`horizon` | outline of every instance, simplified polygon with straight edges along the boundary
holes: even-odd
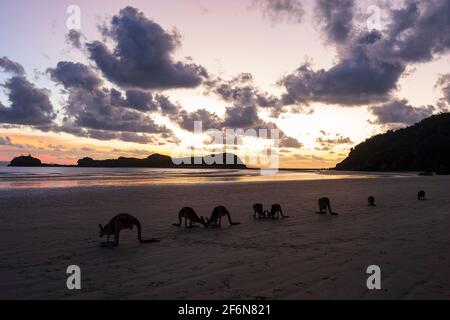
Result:
[[[138,158],[152,153],[169,154],[175,149],[188,154],[193,147],[201,157],[223,147],[222,143],[212,143],[207,133],[195,134],[194,121],[202,121],[203,130],[248,129],[278,129],[280,134],[277,146],[281,168],[331,168],[346,158],[351,148],[377,134],[411,125],[434,114],[450,111],[450,58],[448,42],[450,4],[444,0],[425,4],[414,1],[339,1],[333,2],[292,0],[279,3],[268,0],[235,1],[224,3],[217,1],[168,1],[162,4],[155,1],[111,1],[107,9],[97,3],[81,0],[74,7],[67,1],[30,3],[20,0],[12,4],[0,3],[1,21],[6,27],[0,29],[0,38],[5,39],[0,58],[0,161],[9,161],[25,149],[46,163],[73,164],[86,153],[95,159],[108,159],[118,155]],[[244,152],[258,153],[261,148],[267,148],[268,139],[259,137],[244,140],[235,152],[238,156]],[[26,39],[19,43],[13,39]]]
[[[299,168],[291,167],[287,168],[281,167],[277,169],[280,170],[330,170],[335,168],[333,167],[325,168]],[[8,161],[0,161],[0,163],[9,165],[15,158],[24,157],[30,157],[35,158],[41,160],[41,159],[37,157],[30,153],[18,155]],[[120,156],[113,158],[95,159],[89,156],[90,155],[86,155],[77,160],[88,158],[92,159],[96,161],[115,160],[122,158],[129,158],[127,157]],[[77,166],[77,163],[68,164],[54,163],[47,163],[43,161],[42,162],[43,165],[70,166]],[[159,155],[169,157],[171,156],[166,154],[160,153],[153,153],[143,158],[129,157],[135,159],[145,159],[150,157],[154,155]],[[245,169],[256,170],[262,169],[259,167],[252,166],[247,164],[241,160],[246,167]],[[214,156],[218,154],[216,154],[209,154]],[[204,170],[209,168],[205,167]],[[218,170],[215,167],[214,170]]]

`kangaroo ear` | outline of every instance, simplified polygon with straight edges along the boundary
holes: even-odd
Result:
[[[100,223],[99,226],[100,230],[103,230],[104,229]]]

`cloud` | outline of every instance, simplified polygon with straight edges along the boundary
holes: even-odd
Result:
[[[386,102],[392,99],[392,93],[397,87],[397,83],[409,64],[430,61],[440,54],[446,53],[450,48],[450,2],[446,0],[436,0],[425,3],[412,0],[405,1],[403,5],[394,9],[385,9],[388,20],[384,31],[362,31],[352,27],[354,1],[344,0],[323,1],[319,0],[317,4],[317,12],[321,20],[321,24],[328,40],[343,45],[339,46],[337,63],[332,67],[328,69],[313,70],[309,64],[303,64],[294,72],[284,77],[280,82],[287,90],[283,97],[284,104],[321,102],[346,106],[352,106],[363,105],[376,102]]]
[[[57,64],[56,68],[52,68],[46,69],[53,81],[61,83],[66,89],[73,88],[84,88],[88,90],[92,90],[98,87],[102,83],[98,76],[89,68],[85,64],[62,61]]]
[[[322,151],[327,152],[331,154],[335,152],[333,151],[336,146],[349,145],[351,145],[355,143],[349,137],[345,137],[340,134],[331,135],[326,132],[322,130],[320,132],[322,136],[317,138],[316,141],[317,145],[318,145],[315,149],[318,151]]]
[[[166,132],[165,128],[156,124],[148,114],[127,108],[127,107],[111,105],[111,93],[107,89],[103,88],[90,91],[77,89],[71,90],[69,95],[68,102],[65,109],[66,113],[66,122],[73,122],[73,125],[83,128],[108,131],[120,131],[140,133],[155,133]]]
[[[66,42],[76,48],[81,49],[83,45],[82,42],[83,35],[78,31],[74,29],[71,29],[66,35]]]
[[[25,71],[22,65],[18,63],[13,61],[6,57],[0,57],[0,68],[4,70],[6,72],[12,73],[16,75],[24,75],[25,73]]]
[[[194,121],[202,121],[202,130],[217,129],[219,130],[222,129],[222,120],[214,113],[212,113],[204,109],[200,109],[193,112],[188,112],[182,109],[179,113],[179,116],[177,122],[181,128],[190,131],[194,131]]]
[[[386,101],[393,89],[397,88],[397,82],[405,68],[402,64],[388,62],[371,57],[368,52],[371,48],[366,44],[361,43],[352,48],[347,57],[342,58],[336,65],[327,70],[322,69],[315,71],[308,64],[304,64],[297,69],[294,73],[288,75],[282,79],[280,83],[285,87],[287,92],[283,97],[284,104],[291,104],[298,103],[307,104],[311,102],[323,102],[333,104],[338,104],[350,106],[367,104],[376,101]]]
[[[0,123],[3,123],[17,125],[28,125],[38,127],[44,129],[51,125],[55,117],[55,113],[52,105],[49,99],[48,91],[38,88],[22,76],[14,76],[6,81],[2,86],[6,89],[10,103],[8,107],[5,106],[0,103]]]
[[[408,0],[403,7],[391,10],[390,15],[390,22],[387,27],[386,35],[383,38],[373,49],[379,52],[377,54],[385,59],[399,60],[404,63],[426,62],[431,60],[438,54],[446,53],[450,48],[450,2],[447,0],[419,1]]]
[[[316,7],[316,18],[318,21],[319,25],[326,36],[328,41],[335,43],[345,43],[348,39],[353,27],[353,20],[354,0],[317,0]]]
[[[414,107],[409,104],[407,100],[395,100],[382,105],[369,108],[369,111],[375,116],[375,120],[370,122],[375,124],[390,125],[409,125],[414,124],[418,122],[427,117],[431,116],[436,109],[434,106],[430,106]]]
[[[252,73],[242,73],[229,80],[225,80],[220,78],[211,79],[205,82],[205,86],[207,90],[207,94],[214,94],[224,101],[238,107],[257,107],[270,109],[272,114],[275,116],[282,112],[283,106],[281,100],[277,97],[266,92],[262,92],[254,85]]]
[[[7,137],[0,137],[0,146],[11,146],[13,145],[11,140],[10,137],[6,136]]]
[[[444,96],[440,99],[439,104],[442,108],[448,108],[444,105],[448,105],[450,108],[450,74],[445,74],[447,75],[442,75],[438,80],[436,86],[441,88],[443,95]]]
[[[303,7],[300,0],[253,0],[254,5],[260,8],[265,16],[269,18],[274,23],[282,21],[288,21],[297,23],[301,23],[304,13]]]
[[[80,63],[60,62],[57,67],[48,71],[54,81],[63,86],[68,94],[68,98],[63,109],[64,116],[61,126],[54,126],[53,131],[66,132],[78,136],[102,140],[110,140],[115,139],[129,142],[144,143],[154,142],[151,134],[166,134],[170,132],[166,127],[156,124],[150,114],[157,111],[166,112],[173,112],[177,107],[169,104],[172,103],[164,96],[158,94],[154,96],[150,93],[139,89],[130,89],[125,91],[125,98],[122,92],[114,88],[102,87],[103,83],[96,73],[89,67]]]
[[[207,71],[199,65],[174,61],[172,56],[174,52],[180,45],[180,35],[175,32],[169,33],[161,28],[158,24],[146,18],[143,13],[132,7],[126,7],[113,17],[109,25],[103,28],[103,35],[113,41],[114,47],[111,52],[103,43],[96,41],[86,44],[90,57],[109,80],[121,86],[147,89],[192,88],[198,86],[207,75]]]
[[[130,89],[125,92],[125,99],[122,95],[122,93],[115,89],[111,89],[111,104],[115,106],[120,106],[138,110],[141,111],[156,111],[158,108],[158,104],[154,103],[152,95],[150,93],[140,90]]]
[[[222,126],[230,128],[243,128],[243,129],[259,127],[264,125],[263,121],[259,118],[257,108],[254,106],[250,106],[246,107],[242,106],[235,106],[226,108],[224,123],[223,121]]]
[[[301,143],[296,139],[291,137],[285,136],[287,135],[282,134],[282,136],[279,142],[279,147],[282,148],[299,148],[303,147],[303,144]]]

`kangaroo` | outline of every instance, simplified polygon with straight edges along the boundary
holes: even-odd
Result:
[[[185,221],[185,227],[187,228],[191,228],[196,227],[194,223],[199,223],[206,227],[206,222],[203,216],[199,217],[196,213],[193,208],[187,207],[185,207],[180,210],[179,215],[179,223],[177,224],[173,224],[174,226],[178,226],[178,227],[182,225],[182,220],[184,217]],[[189,221],[189,227],[188,224],[188,219]]]
[[[257,203],[253,205],[253,208],[254,212],[253,217],[256,219],[266,219],[266,211],[263,210],[263,205],[259,203]]]
[[[375,198],[373,196],[369,196],[368,199],[368,205],[371,206],[375,206]]]
[[[227,215],[230,225],[238,225],[241,223],[237,222],[232,222],[231,216],[228,210],[223,206],[219,206],[215,208],[214,209],[209,220],[207,217],[207,226],[217,227],[221,227],[221,222],[223,217]]]
[[[425,191],[422,190],[418,192],[418,200],[426,200],[426,196],[425,198],[426,194]]]
[[[328,212],[332,215],[338,215],[337,213],[333,212],[332,211],[330,201],[330,199],[326,197],[323,197],[318,200],[319,205],[319,209],[320,211],[316,213],[322,214],[326,214],[328,208]]]
[[[99,223],[100,232],[99,236],[101,238],[106,235],[108,240],[100,245],[105,246],[119,246],[119,236],[121,231],[125,229],[132,229],[135,225],[137,228],[137,238],[140,243],[149,243],[160,242],[160,239],[155,239],[143,240],[141,236],[142,230],[141,224],[138,219],[126,213],[122,213],[113,217],[109,223],[103,226]],[[114,241],[112,242],[109,241],[111,235],[114,235]]]
[[[270,211],[266,211],[267,218],[270,219],[279,219],[281,214],[282,219],[283,218],[288,218],[289,216],[284,215],[280,205],[278,204],[273,204]]]

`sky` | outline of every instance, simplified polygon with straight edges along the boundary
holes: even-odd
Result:
[[[450,103],[450,0],[417,1],[287,0],[205,1],[201,0],[135,1],[0,1],[0,161],[8,161],[18,155],[31,153],[46,162],[70,164],[85,156],[101,159],[123,156],[144,157],[156,152],[165,154],[198,155],[225,151],[223,141],[213,141],[211,134],[228,130],[256,130],[258,137],[245,137],[239,146],[232,144],[232,151],[245,159],[246,155],[261,153],[274,142],[263,137],[264,130],[279,130],[276,149],[282,167],[315,168],[331,167],[345,158],[352,147],[373,135],[413,124],[434,114],[447,111]],[[210,133],[194,134],[194,121],[201,121],[203,130]]]

